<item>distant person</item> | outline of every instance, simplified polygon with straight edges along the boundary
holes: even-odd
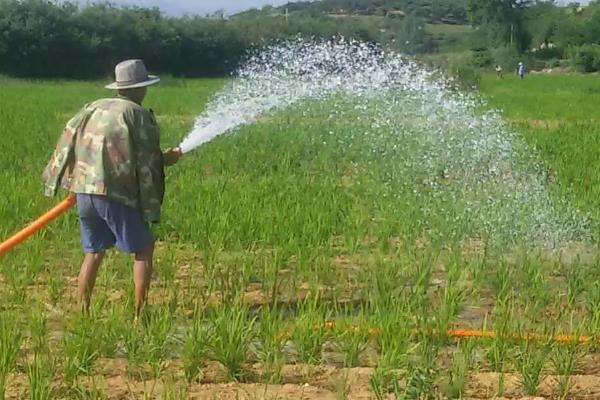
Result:
[[[521,62],[519,62],[517,70],[517,74],[522,81],[525,77],[526,71],[525,65]]]
[[[107,250],[116,245],[124,252],[134,255],[133,275],[135,290],[135,316],[137,320],[146,301],[153,268],[154,239],[148,224],[158,222],[163,201],[165,183],[164,167],[176,164],[181,156],[180,149],[168,149],[163,153],[160,147],[159,129],[153,112],[141,106],[147,92],[147,87],[161,81],[158,77],[149,75],[142,60],[129,60],[118,64],[115,69],[116,82],[105,87],[119,91],[117,97],[97,100],[84,106],[66,126],[43,176],[46,195],[55,196],[60,185],[76,195],[82,246],[86,254],[81,267],[78,284],[79,299],[84,313],[88,313],[97,273]]]
[[[501,66],[500,65],[496,65],[495,70],[498,78],[501,79],[503,78],[503,70]]]

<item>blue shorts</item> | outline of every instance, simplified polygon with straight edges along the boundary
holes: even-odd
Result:
[[[80,222],[80,229],[82,246],[86,253],[98,253],[112,248],[115,244],[123,251],[127,253],[136,253],[146,249],[154,244],[154,239],[148,223],[144,219],[142,214],[139,210],[111,200],[104,196],[83,194],[77,194],[77,205]]]

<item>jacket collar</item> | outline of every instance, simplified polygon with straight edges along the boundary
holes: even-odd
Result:
[[[116,97],[120,99],[126,100],[132,102],[141,106],[141,104],[136,102],[130,98],[121,94],[117,94],[117,96]]]

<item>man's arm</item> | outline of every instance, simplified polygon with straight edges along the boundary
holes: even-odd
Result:
[[[160,148],[160,135],[158,126],[153,116],[150,112],[144,110],[136,112],[132,135],[134,146],[137,179],[139,187],[139,197],[140,207],[145,219],[149,222],[160,222],[160,212],[164,196],[165,186],[164,165],[163,154]]]
[[[64,177],[65,171],[73,160],[74,143],[76,138],[77,130],[85,123],[91,112],[86,105],[67,123],[57,143],[51,159],[45,168],[42,177],[45,189],[45,195],[51,197],[55,195]]]

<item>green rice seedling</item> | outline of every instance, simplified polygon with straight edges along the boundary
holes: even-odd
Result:
[[[498,303],[506,303],[509,299],[514,293],[514,270],[509,266],[505,264],[501,264],[496,271],[495,278],[492,282],[492,286],[496,293],[496,298]]]
[[[48,293],[51,304],[55,306],[61,302],[63,295],[65,287],[64,276],[63,278],[62,273],[50,273],[48,281]]]
[[[468,340],[460,343],[460,350],[452,354],[452,363],[448,375],[448,380],[444,390],[445,394],[448,398],[462,398],[465,386],[467,382],[474,360],[474,356],[475,342]]]
[[[555,374],[558,375],[558,386],[560,398],[564,399],[568,398],[569,393],[571,386],[571,379],[578,367],[584,351],[577,340],[574,340],[567,344],[562,344],[556,345],[551,353],[550,358],[553,368]]]
[[[11,264],[4,269],[6,280],[11,288],[12,299],[13,303],[18,304],[23,304],[26,299],[26,290],[29,284],[27,273],[24,269],[20,268],[20,265],[15,264]]]
[[[600,332],[600,281],[596,281],[591,284],[590,289],[586,293],[586,304],[587,314],[589,315],[590,323],[590,331],[595,333]]]
[[[333,335],[335,347],[344,357],[344,367],[351,368],[359,366],[359,359],[361,354],[365,349],[368,344],[370,334],[369,333],[369,328],[360,323],[357,324],[350,321],[340,323],[336,323]]]
[[[574,308],[578,299],[585,290],[587,285],[588,272],[583,266],[579,265],[574,265],[567,270],[565,274],[567,285],[567,303],[569,308],[572,309]]]
[[[504,295],[507,299],[503,300],[499,299],[498,300],[494,310],[493,320],[494,318],[493,327],[496,335],[490,339],[486,340],[487,348],[485,353],[491,369],[494,372],[505,373],[505,364],[510,346],[511,323],[515,317],[513,296],[512,291]],[[487,322],[484,323],[484,330]]]
[[[277,304],[279,297],[279,293],[283,284],[285,283],[282,279],[280,275],[281,266],[283,265],[284,259],[282,252],[276,250],[268,257],[264,257],[263,277],[263,285],[266,291],[269,295],[271,306],[275,306]]]
[[[213,282],[214,288],[219,294],[223,304],[229,304],[237,302],[240,295],[243,294],[248,285],[249,280],[246,267],[244,261],[241,262],[241,266],[236,262],[225,261],[214,266],[209,272],[209,281]]]
[[[581,323],[577,314],[573,311],[570,316],[570,332],[572,332],[572,340],[567,343],[557,343],[552,350],[550,356],[550,360],[553,368],[553,372],[558,376],[558,386],[560,398],[564,399],[568,398],[571,385],[571,376],[575,374],[579,367],[582,359],[589,349],[589,345],[580,343],[579,338],[583,336],[583,332],[585,325],[585,321]]]
[[[370,381],[370,387],[374,395],[377,400],[381,400],[386,399],[388,394],[395,391],[399,392],[399,387],[398,383],[400,379],[399,372],[393,370],[387,369],[381,367],[377,367],[373,372]]]
[[[104,317],[93,320],[93,330],[97,337],[95,338],[97,347],[98,357],[114,358],[119,343],[123,338],[130,323],[130,315],[121,304],[111,306],[103,313]]]
[[[425,367],[418,365],[409,364],[405,379],[406,384],[402,388],[397,381],[394,390],[395,398],[400,400],[419,399],[423,399],[432,400],[436,398],[436,392],[434,371],[430,370]]]
[[[506,331],[496,331],[496,335],[491,339],[487,341],[486,356],[488,361],[490,365],[490,369],[495,372],[503,373],[505,368],[505,363],[508,355],[509,343]]]
[[[332,296],[334,299],[339,297],[344,288],[348,277],[344,272],[337,268],[332,268],[330,256],[321,255],[313,258],[313,263],[311,267],[313,270],[309,279],[309,283],[316,285],[324,285],[330,287],[333,291]]]
[[[68,387],[72,387],[76,382],[77,377],[81,375],[88,375],[92,372],[93,364],[98,357],[101,347],[102,335],[98,335],[98,332],[94,329],[95,327],[91,320],[85,317],[80,317],[75,322],[73,329],[67,332],[62,340],[62,352],[64,356],[63,366],[64,380]]]
[[[524,277],[522,284],[523,290],[518,291],[520,295],[527,297],[526,301],[537,305],[540,307],[544,307],[550,304],[551,300],[551,292],[547,286],[544,269],[539,264],[534,262],[531,258],[526,256],[524,259],[521,270]]]
[[[309,364],[314,364],[320,362],[323,346],[327,336],[325,311],[320,303],[318,294],[311,294],[304,300],[300,302],[297,313],[292,329],[291,339],[297,352],[300,361]]]
[[[213,331],[209,345],[211,357],[222,365],[226,370],[230,378],[237,381],[244,378],[244,367],[247,362],[249,348],[255,334],[254,330],[255,322],[255,318],[250,317],[247,308],[240,301],[227,307],[221,306],[209,313]]]
[[[335,391],[337,400],[346,400],[349,398],[350,388],[348,377],[348,372],[346,371],[335,381]]]
[[[30,326],[31,335],[32,343],[32,349],[34,353],[45,353],[48,349],[47,337],[48,331],[47,324],[47,320],[42,309],[38,307],[32,312]]]
[[[0,312],[0,399],[4,399],[8,374],[13,371],[22,340],[21,330],[18,327],[18,320],[14,314],[3,311],[5,312]]]
[[[158,278],[160,282],[160,286],[164,288],[169,288],[175,281],[177,270],[176,251],[175,246],[168,242],[164,242],[164,248],[161,248],[162,252],[160,254],[156,259],[156,269]]]
[[[551,343],[549,343],[539,345],[532,341],[528,341],[521,345],[520,351],[517,358],[517,365],[521,378],[520,376],[521,385],[525,393],[532,396],[536,395],[542,378],[542,373],[547,362],[551,349]]]
[[[159,398],[162,400],[183,400],[188,399],[188,388],[182,385],[179,385],[171,379],[164,384],[164,390],[162,396]]]
[[[142,329],[138,326],[129,326],[124,329],[123,336],[123,345],[128,361],[128,373],[131,375],[135,375],[137,366],[138,367],[148,358],[147,353],[148,350],[145,344],[146,337],[145,336]]]
[[[402,266],[395,262],[386,263],[383,259],[377,259],[373,271],[369,271],[363,279],[367,284],[369,290],[368,307],[368,312],[371,316],[371,325],[377,328],[376,342],[379,352],[379,367],[386,369],[397,369],[402,368],[406,365],[410,344],[410,331],[412,320],[413,310],[411,310],[411,289],[407,285],[409,278],[401,276]]]
[[[26,279],[29,285],[31,284],[40,276],[44,269],[44,251],[43,247],[38,243],[33,242],[31,245],[30,251],[27,252],[23,260],[24,264],[22,267],[26,275]]]
[[[270,307],[264,307],[261,311],[258,320],[258,338],[259,342],[258,357],[259,361],[264,365],[266,381],[271,384],[279,383],[281,379],[281,370],[285,362],[284,355],[282,351],[282,347],[287,339],[284,330],[285,325],[282,315]]]
[[[345,316],[336,320],[334,325],[331,339],[333,343],[334,348],[342,354],[344,358],[343,366],[349,368],[359,366],[359,360],[360,356],[367,346],[370,338],[370,327],[368,325],[367,313],[362,305],[356,313],[353,306],[345,304],[335,304],[333,314]],[[355,316],[349,317],[355,313]]]
[[[357,253],[365,235],[364,221],[368,219],[368,216],[365,215],[365,210],[361,207],[355,211],[354,209],[352,213],[354,216],[350,222],[351,225],[344,231],[345,247],[349,254],[353,255]]]
[[[183,351],[183,356],[184,372],[186,380],[189,384],[194,383],[198,380],[201,374],[201,368],[204,362],[204,358],[208,353],[212,333],[207,323],[198,312],[196,312],[191,326],[186,335]]]
[[[394,390],[395,398],[406,399],[414,399],[418,398],[431,399],[435,398],[436,388],[436,384],[439,373],[437,366],[437,361],[439,349],[437,341],[431,337],[428,332],[420,330],[418,334],[415,338],[417,344],[415,354],[417,357],[407,363],[405,378],[405,384],[403,388],[396,383]]]
[[[29,396],[30,400],[51,400],[53,397],[53,382],[54,366],[53,359],[48,355],[35,353],[33,360],[27,363],[26,369],[29,386]]]
[[[366,268],[361,270],[360,280],[365,283],[368,293],[368,301],[371,311],[375,314],[385,315],[387,311],[388,306],[392,306],[390,303],[396,302],[397,298],[407,291],[407,285],[409,278],[402,275],[402,272],[406,269],[399,260],[402,255],[394,255],[393,260],[386,260],[380,256],[376,258],[371,268]]]
[[[460,266],[460,262],[454,262],[449,265],[446,276],[447,280],[440,294],[440,299],[438,311],[435,319],[436,323],[436,330],[441,344],[444,344],[447,339],[447,332],[450,326],[452,319],[456,317],[462,304],[465,300],[469,293],[464,283],[464,272]]]
[[[173,321],[173,317],[170,313],[157,309],[146,309],[146,310],[139,327],[133,326],[129,331],[126,342],[126,348],[130,361],[133,361],[133,367],[142,363],[149,363],[152,371],[152,378],[157,379],[161,374],[165,367],[164,359],[168,351],[170,343],[170,337]]]
[[[401,317],[396,317],[390,316],[389,320],[387,320],[379,327],[379,333],[377,337],[380,354],[379,359],[379,365],[385,368],[389,368],[396,369],[405,367],[408,361],[408,355],[415,350],[411,347],[409,326],[407,325],[408,320]]]
[[[437,373],[437,361],[440,348],[437,342],[424,333],[417,335],[418,343],[419,345],[417,353],[420,364],[424,369],[430,373],[432,377]]]
[[[168,300],[166,314],[173,320],[177,314],[178,315],[179,310],[180,306],[180,296],[181,298],[180,289],[176,285],[172,285],[168,290]]]
[[[92,378],[92,386],[91,388],[83,384],[76,385],[73,389],[68,392],[68,395],[72,397],[77,400],[107,400],[108,398],[106,394],[100,389],[96,387],[95,381]]]

